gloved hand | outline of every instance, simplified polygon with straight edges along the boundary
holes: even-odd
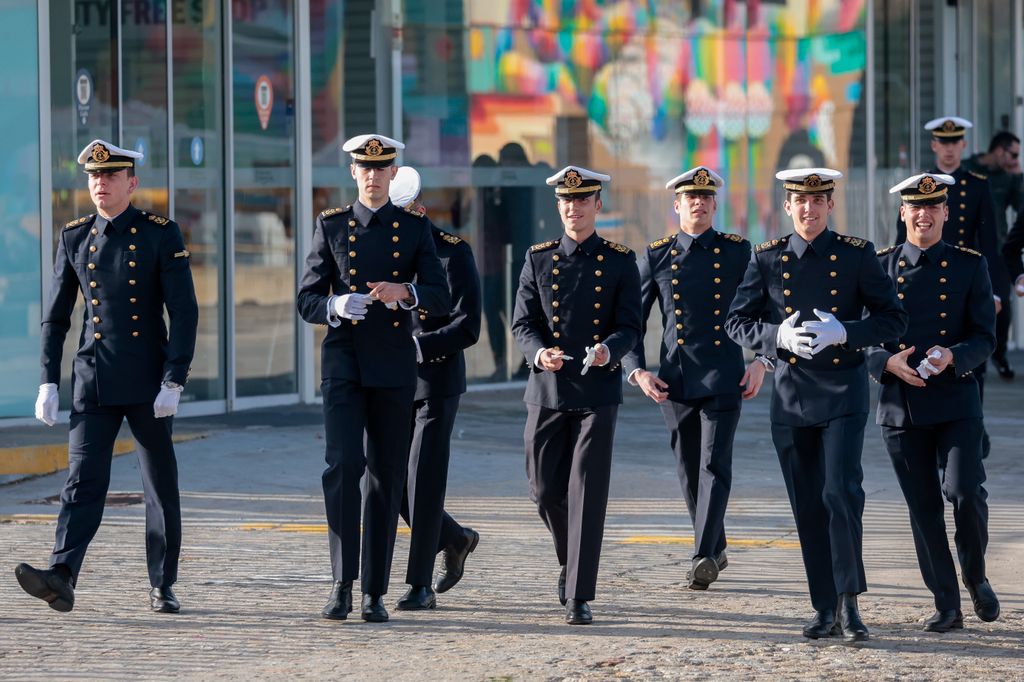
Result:
[[[161,418],[172,416],[176,414],[183,386],[177,386],[172,388],[165,385],[161,385],[161,389],[154,402],[154,417]]]
[[[341,318],[353,320],[364,320],[368,305],[374,300],[367,294],[350,293],[338,296],[334,300],[334,306],[336,315]]]
[[[847,335],[844,325],[832,314],[814,309],[814,313],[821,320],[805,322],[802,326],[803,331],[813,335],[810,345],[812,355],[816,355],[832,345],[845,343]]]
[[[53,383],[49,383],[40,385],[37,400],[35,404],[35,418],[49,426],[53,426],[56,423],[58,415],[58,385]]]
[[[810,336],[806,334],[803,328],[795,326],[801,312],[796,311],[784,320],[778,330],[776,342],[777,346],[805,359],[811,359]]]

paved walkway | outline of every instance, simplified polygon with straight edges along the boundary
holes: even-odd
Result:
[[[324,621],[317,617],[329,590],[329,567],[319,485],[324,441],[317,408],[302,407],[180,421],[176,431],[206,435],[178,445],[186,537],[177,591],[184,609],[177,617],[148,612],[138,465],[133,455],[115,459],[112,487],[124,505],[110,506],[79,581],[75,611],[61,615],[20,592],[11,569],[20,560],[44,564],[52,538],[59,473],[0,488],[0,679],[248,678],[495,679],[677,679],[681,677],[897,679],[967,678],[1024,679],[1024,591],[1019,576],[1024,557],[1024,472],[1020,457],[1024,423],[1018,408],[1024,385],[992,381],[988,399],[994,450],[988,464],[991,511],[989,577],[1003,601],[1003,617],[992,625],[979,622],[964,591],[967,630],[942,636],[919,629],[933,605],[916,568],[907,515],[876,428],[868,426],[865,450],[865,558],[870,590],[860,602],[873,639],[861,648],[805,640],[798,633],[810,613],[796,535],[768,430],[767,395],[745,405],[736,450],[734,495],[728,519],[730,566],[707,593],[684,589],[692,539],[659,412],[633,393],[619,415],[612,491],[593,627],[566,627],[555,593],[557,568],[550,540],[527,495],[522,452],[523,409],[519,391],[468,394],[456,426],[448,509],[483,536],[460,585],[441,596],[437,611],[406,613],[393,609],[387,625]],[[388,606],[402,594],[408,534],[399,540]]]

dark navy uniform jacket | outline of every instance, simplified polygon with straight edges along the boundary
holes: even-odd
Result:
[[[729,336],[742,346],[778,359],[771,408],[772,422],[792,426],[813,426],[839,417],[868,411],[868,386],[863,348],[899,338],[907,327],[907,315],[897,299],[895,288],[880,266],[870,241],[838,234],[826,229],[810,245],[795,233],[757,246],[735,297],[725,326]],[[818,321],[813,309],[831,312],[846,327],[847,343],[830,347],[807,360],[775,346],[780,323],[793,312],[799,311],[798,326],[807,321]]]
[[[897,427],[918,426],[982,416],[980,393],[972,369],[984,363],[995,347],[995,314],[986,261],[978,252],[940,242],[923,251],[908,242],[878,252],[878,257],[886,273],[896,285],[899,297],[910,318],[908,329],[897,340],[867,349],[868,367],[871,378],[881,384],[876,417],[877,424]],[[914,369],[933,345],[948,347],[953,355],[953,365],[941,373],[927,378],[925,387],[913,387],[885,370],[885,364],[892,355],[913,345],[916,351],[907,357],[907,364]]]
[[[987,259],[993,292],[1003,298],[1003,303],[1008,304],[1006,297],[1008,293],[1009,279],[1000,250],[996,228],[995,207],[988,181],[984,175],[968,170],[962,165],[951,174],[956,184],[949,187],[947,204],[949,209],[949,216],[944,225],[942,238],[947,244],[971,248],[981,253]],[[906,226],[897,214],[896,244],[906,243]],[[929,173],[943,173],[940,169],[934,168]]]
[[[751,244],[741,237],[709,229],[695,238],[683,232],[652,242],[639,260],[643,329],[639,342],[622,362],[627,376],[636,369],[646,369],[643,336],[653,304],[657,299],[662,313],[663,332],[658,377],[668,384],[669,399],[676,402],[724,394],[740,394],[740,384],[745,369],[741,348],[727,336],[724,325],[727,313],[750,260]]]
[[[432,233],[436,250],[446,275],[452,303],[449,311],[440,315],[429,315],[426,308],[421,307],[412,313],[412,329],[424,359],[418,366],[418,377],[415,400],[460,395],[466,391],[466,370],[464,350],[477,342],[480,332],[482,303],[480,282],[471,246],[460,238],[432,226]]]
[[[180,229],[174,221],[130,206],[111,223],[95,213],[67,223],[59,236],[50,296],[41,318],[42,383],[59,383],[62,350],[79,290],[85,298],[85,316],[79,346],[73,363],[72,392],[74,401],[102,405],[122,405],[152,402],[164,381],[186,384],[195,347],[198,309],[188,255]],[[164,321],[164,307],[170,320],[169,330]]]
[[[305,321],[316,324],[328,324],[327,303],[331,294],[369,293],[368,282],[416,282],[419,308],[437,316],[450,310],[450,296],[441,265],[437,257],[429,221],[421,214],[396,207],[389,201],[375,213],[358,202],[350,206],[325,210],[317,218],[312,244],[297,297],[298,312]],[[409,311],[399,306],[390,311],[382,302],[372,302],[363,321],[341,319],[339,325],[329,329],[322,345],[322,378],[350,379],[366,387],[401,387],[414,385],[417,379],[415,350]]]
[[[528,250],[520,278],[512,326],[513,335],[531,370],[524,400],[528,403],[556,410],[571,410],[620,404],[622,400],[621,360],[637,343],[641,329],[639,276],[633,251],[624,246],[602,239],[595,233],[579,244],[564,234],[561,239],[534,245]],[[533,364],[537,353],[542,348],[558,348],[575,359],[566,361],[558,372],[549,372]],[[606,345],[610,353],[609,363],[599,367],[591,367],[586,375],[581,374],[586,347],[599,342]]]

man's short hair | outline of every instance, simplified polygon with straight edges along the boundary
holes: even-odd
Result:
[[[804,192],[799,192],[787,191],[786,196],[786,200],[792,203],[794,196],[801,195],[806,195],[810,193]],[[833,191],[835,190],[829,190],[819,193],[825,195],[827,201],[832,201]],[[819,194],[816,191],[815,194]]]
[[[1007,149],[1014,145],[1020,143],[1020,138],[1011,132],[1003,130],[996,133],[992,138],[987,152],[992,152],[998,149]]]

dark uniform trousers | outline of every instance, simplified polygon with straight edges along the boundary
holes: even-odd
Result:
[[[595,595],[610,479],[612,449],[618,405],[563,411],[527,403],[527,419],[524,436],[526,451],[526,470],[529,482],[531,500],[537,504],[539,515],[552,535],[559,564],[567,567],[565,594],[570,598],[586,601],[594,600]]]
[[[73,362],[68,476],[62,492],[55,542],[49,565],[66,564],[77,580],[89,544],[101,523],[109,483],[113,444],[125,418],[137,442],[146,506],[146,544],[148,573],[152,587],[169,587],[176,582],[182,536],[176,462],[171,438],[172,418],[155,418],[153,404],[163,380],[185,385],[194,351],[198,314],[187,249],[180,229],[174,221],[130,206],[112,221],[93,214],[68,223],[59,236],[51,294],[41,318],[42,383],[60,383],[63,346],[79,292],[83,295],[86,312],[81,336]],[[164,325],[165,308],[170,324]]]
[[[176,581],[182,534],[176,460],[171,439],[172,418],[154,418],[152,403],[115,406],[102,406],[75,401],[70,418],[69,469],[67,480],[61,494],[61,508],[58,515],[56,539],[49,565],[66,564],[76,577],[81,569],[88,546],[100,526],[109,484],[113,446],[122,423],[126,418],[136,441],[146,503],[145,511],[147,568],[152,587],[172,586]]]
[[[560,240],[534,245],[527,254],[519,282],[512,332],[531,369],[524,398],[528,408],[524,440],[531,497],[553,538],[558,561],[566,570],[565,597],[588,602],[594,599],[607,500],[615,422],[622,397],[621,359],[637,344],[641,327],[639,275],[632,250],[600,238],[596,233],[578,244],[565,234]],[[540,349],[557,347],[571,357],[557,372],[546,371],[535,363]],[[585,347],[600,341],[608,350],[609,361],[582,374]]]
[[[758,246],[736,295],[726,324],[731,337],[743,346],[777,359],[771,408],[772,434],[798,531],[812,604],[817,611],[835,610],[839,593],[861,593],[867,589],[862,558],[862,516],[864,505],[861,458],[869,398],[864,348],[898,338],[906,329],[908,316],[900,304],[893,282],[885,274],[869,241],[825,231],[809,243],[794,233]],[[815,319],[814,309],[831,312],[845,326],[847,342],[826,348],[808,360],[776,346],[779,326],[794,311],[802,313],[796,324]]]
[[[733,441],[740,416],[740,396],[733,394],[722,394],[700,399],[677,402],[669,400],[661,404],[660,408],[670,435],[670,443],[676,459],[677,473],[694,530],[694,556],[714,557],[726,549],[725,514],[731,490]]]
[[[995,316],[987,261],[974,251],[940,242],[923,251],[908,243],[878,252],[880,262],[895,283],[911,320],[907,332],[894,341],[867,349],[868,370],[880,388],[876,418],[909,510],[918,561],[925,584],[932,591],[938,610],[960,608],[959,587],[946,533],[943,496],[952,503],[956,528],[955,538],[964,582],[971,584],[984,582],[988,515],[982,458],[982,408],[979,387],[970,368],[983,364],[995,345]],[[927,379],[924,387],[910,386],[884,369],[891,355],[914,346],[907,363],[914,367],[934,344],[948,347],[953,357],[952,367]]]
[[[423,358],[418,367],[407,481],[402,501],[401,516],[412,529],[406,580],[412,586],[430,585],[436,553],[451,545],[460,546],[465,536],[462,528],[444,509],[450,454],[450,441],[462,393],[466,390],[464,350],[478,342],[481,321],[481,296],[479,279],[471,247],[462,239],[432,226],[432,232],[437,253],[447,277],[453,307],[442,315],[428,315],[423,308],[411,314],[412,328]]]
[[[679,481],[694,530],[694,556],[714,557],[726,549],[725,515],[731,488],[733,438],[739,421],[744,364],[741,348],[730,339],[722,327],[729,307],[751,257],[750,242],[736,235],[709,229],[696,236],[681,231],[650,243],[638,262],[641,285],[641,315],[645,325],[655,302],[661,307],[663,332],[658,377],[667,384],[668,400],[660,405],[676,461]],[[626,373],[646,369],[643,335],[623,362]]]
[[[318,218],[297,299],[299,314],[309,323],[331,325],[322,347],[322,391],[324,407],[326,468],[322,476],[334,581],[348,581],[360,576],[364,595],[386,595],[409,454],[409,445],[416,377],[416,357],[408,311],[399,306],[392,310],[377,302],[370,305],[363,321],[343,319],[336,321],[328,317],[330,293],[368,293],[367,281],[415,282],[420,307],[438,314],[449,309],[450,297],[431,236],[429,223],[422,215],[396,208],[389,202],[374,213],[359,203],[322,212]],[[360,565],[360,512],[363,516],[362,561]],[[359,487],[364,472],[366,493],[364,501]]]

